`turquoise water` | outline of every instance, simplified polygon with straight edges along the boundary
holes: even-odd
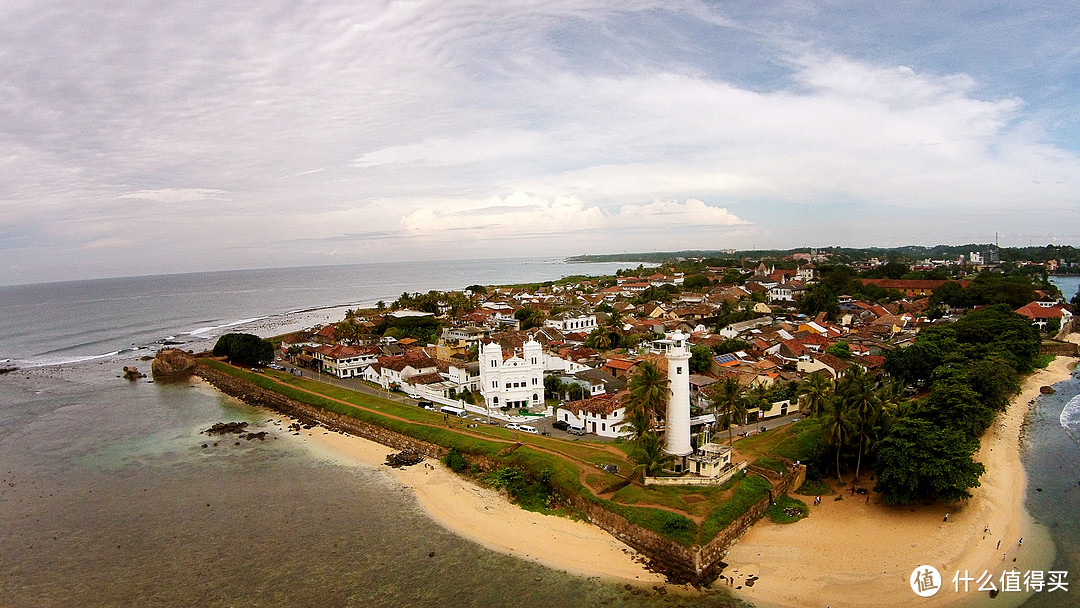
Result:
[[[410,492],[382,470],[320,462],[291,435],[268,423],[266,412],[244,405],[195,382],[172,384],[123,381],[111,366],[94,363],[71,368],[42,368],[2,377],[0,386],[0,606],[7,608],[62,606],[523,606],[662,606],[722,605],[719,597],[676,598],[631,592],[619,585],[569,575],[484,549],[444,531],[425,515]],[[272,438],[262,442],[208,437],[199,432],[217,421],[249,420],[253,429],[270,431]]]

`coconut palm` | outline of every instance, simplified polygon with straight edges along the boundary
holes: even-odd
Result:
[[[840,453],[844,445],[850,441],[856,430],[856,421],[852,411],[843,400],[834,397],[825,399],[820,408],[817,415],[820,424],[827,444],[836,448],[836,463],[838,480],[843,483],[840,471]]]
[[[664,451],[662,442],[655,433],[649,432],[642,436],[636,448],[629,454],[629,458],[636,463],[635,470],[641,473],[643,483],[645,477],[658,474],[673,457]]]
[[[656,364],[650,361],[643,361],[638,367],[637,371],[632,375],[628,384],[629,393],[628,404],[631,409],[639,409],[645,412],[651,417],[658,418],[663,416],[671,392],[668,380]]]
[[[644,436],[650,433],[652,428],[650,415],[642,409],[632,409],[628,408],[622,430],[633,443],[639,444]]]
[[[718,422],[722,420],[728,425],[729,446],[733,443],[732,430],[736,420],[744,420],[747,414],[746,400],[741,387],[737,379],[733,377],[727,377],[711,399],[711,405]]]
[[[859,438],[855,482],[859,480],[862,455],[868,450],[873,428],[881,409],[880,405],[881,401],[875,389],[873,380],[860,365],[852,365],[840,382],[837,391],[840,398],[851,410],[856,420],[856,434]]]
[[[811,373],[799,387],[798,392],[800,396],[805,396],[805,404],[811,416],[816,416],[832,393],[833,389],[833,382],[831,377],[826,372]]]

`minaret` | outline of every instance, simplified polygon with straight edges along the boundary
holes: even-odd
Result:
[[[677,331],[670,336],[671,344],[667,354],[669,387],[671,391],[668,402],[665,429],[665,452],[677,456],[686,456],[693,452],[690,440],[690,400],[689,377],[689,361],[691,354],[687,346],[687,336]]]

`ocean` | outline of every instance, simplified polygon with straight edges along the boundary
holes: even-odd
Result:
[[[470,285],[533,283],[559,279],[565,276],[612,274],[626,263],[570,263],[554,258],[499,259],[390,263],[193,273],[10,286],[0,286],[0,362],[18,366],[54,365],[127,355],[135,351],[152,351],[168,340],[186,349],[212,344],[220,334],[230,331],[249,331],[269,336],[278,327],[341,320],[346,307],[374,306],[377,301],[392,302],[404,293],[463,289]]]
[[[468,285],[544,281],[570,274],[611,274],[620,264],[567,264],[557,260],[487,260],[221,272],[0,287],[0,365],[21,367],[0,377],[0,604],[3,608],[54,606],[569,606],[718,606],[723,598],[663,596],[596,579],[571,575],[491,551],[446,532],[426,516],[409,490],[377,468],[347,466],[327,461],[269,422],[268,413],[225,396],[196,380],[172,383],[122,380],[120,366],[136,364],[167,340],[198,349],[228,330],[253,330],[269,335],[286,326],[340,319],[343,308],[396,298],[403,291],[462,288]],[[1080,524],[1075,506],[1080,486],[1080,381],[1075,377],[1041,398],[1028,430],[1024,458],[1030,481],[1028,505],[1036,519],[1049,527],[1058,547],[1058,568],[1080,572]],[[244,421],[272,437],[263,442],[214,439],[200,432],[221,421]],[[1074,605],[1071,594],[1037,594],[1025,605],[1037,608]]]

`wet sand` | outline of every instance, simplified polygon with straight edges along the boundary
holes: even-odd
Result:
[[[362,466],[387,468],[400,483],[413,491],[419,503],[431,518],[450,531],[490,549],[542,564],[554,569],[584,576],[593,576],[651,586],[664,583],[664,577],[646,569],[633,550],[594,525],[561,517],[545,515],[520,509],[496,490],[479,486],[452,472],[440,462],[428,459],[424,463],[399,469],[384,467],[385,455],[399,451],[365,439],[316,427],[292,439],[302,440],[317,456],[349,466]]]

